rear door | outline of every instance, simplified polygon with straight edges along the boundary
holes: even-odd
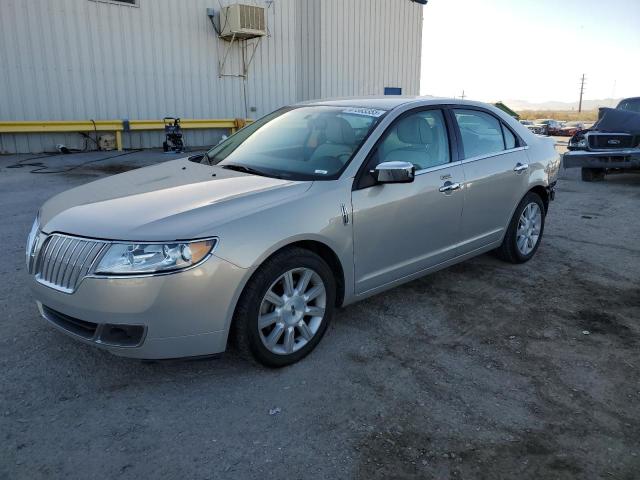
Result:
[[[463,173],[455,148],[452,149],[445,115],[442,109],[421,109],[408,112],[391,124],[371,153],[361,175],[356,178],[352,194],[355,274],[355,288],[357,293],[366,292],[452,258],[456,255],[464,197],[462,189]],[[378,164],[386,161],[405,161],[413,163],[417,170],[413,183],[393,184],[376,184],[369,172]]]
[[[462,253],[466,253],[501,240],[514,209],[528,188],[528,160],[523,141],[496,116],[486,110],[466,107],[452,110],[458,128],[465,181],[465,205],[461,224]]]

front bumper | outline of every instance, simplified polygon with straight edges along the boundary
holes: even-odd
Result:
[[[636,169],[640,168],[640,149],[635,148],[633,149],[626,149],[602,151],[596,151],[574,150],[564,153],[563,158],[563,164],[564,168],[605,168],[628,169]]]
[[[164,359],[215,354],[225,351],[229,327],[237,299],[241,291],[247,271],[213,255],[198,267],[168,275],[139,277],[85,278],[74,293],[65,293],[42,284],[31,277],[31,287],[41,314],[55,328],[85,343],[100,347],[120,356],[148,359]]]

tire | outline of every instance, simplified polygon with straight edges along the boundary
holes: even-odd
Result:
[[[546,214],[543,202],[539,195],[533,192],[529,192],[521,201],[516,209],[510,222],[501,246],[496,251],[497,256],[505,261],[518,264],[523,263],[531,259],[535,254],[541,242],[543,234]],[[522,229],[523,235],[519,235],[518,231],[524,211],[531,206],[531,209],[526,212],[531,213],[535,212],[536,206],[539,213],[539,222],[532,222],[526,223],[532,227]],[[523,237],[532,241],[527,240],[524,245],[521,241]],[[536,237],[534,232],[538,232]],[[533,242],[535,235],[535,244]]]
[[[600,181],[604,180],[605,176],[605,170],[600,168],[584,168],[584,166],[581,170],[581,175],[582,181],[589,182]]]
[[[167,141],[164,141],[163,144],[163,150],[164,152],[168,152],[169,150],[169,146]]]
[[[268,367],[282,367],[295,363],[310,353],[321,340],[334,314],[336,294],[336,283],[333,272],[322,258],[309,250],[295,247],[284,250],[271,257],[257,270],[244,288],[235,311],[231,331],[231,336],[242,356],[251,358]],[[322,290],[321,285],[325,292],[307,301],[304,299]],[[285,277],[291,274],[291,278],[288,296]],[[306,288],[302,286],[303,278],[307,278]],[[284,303],[276,304],[274,299]],[[302,295],[297,291],[302,289]]]

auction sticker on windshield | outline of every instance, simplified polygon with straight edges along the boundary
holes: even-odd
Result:
[[[361,115],[373,117],[379,117],[387,112],[383,110],[372,109],[368,108],[348,108],[344,110],[343,109],[342,113]]]

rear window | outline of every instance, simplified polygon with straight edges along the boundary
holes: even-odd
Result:
[[[618,106],[617,105],[617,109],[618,109],[640,113],[640,98],[633,98],[635,99],[630,99],[622,100]]]

